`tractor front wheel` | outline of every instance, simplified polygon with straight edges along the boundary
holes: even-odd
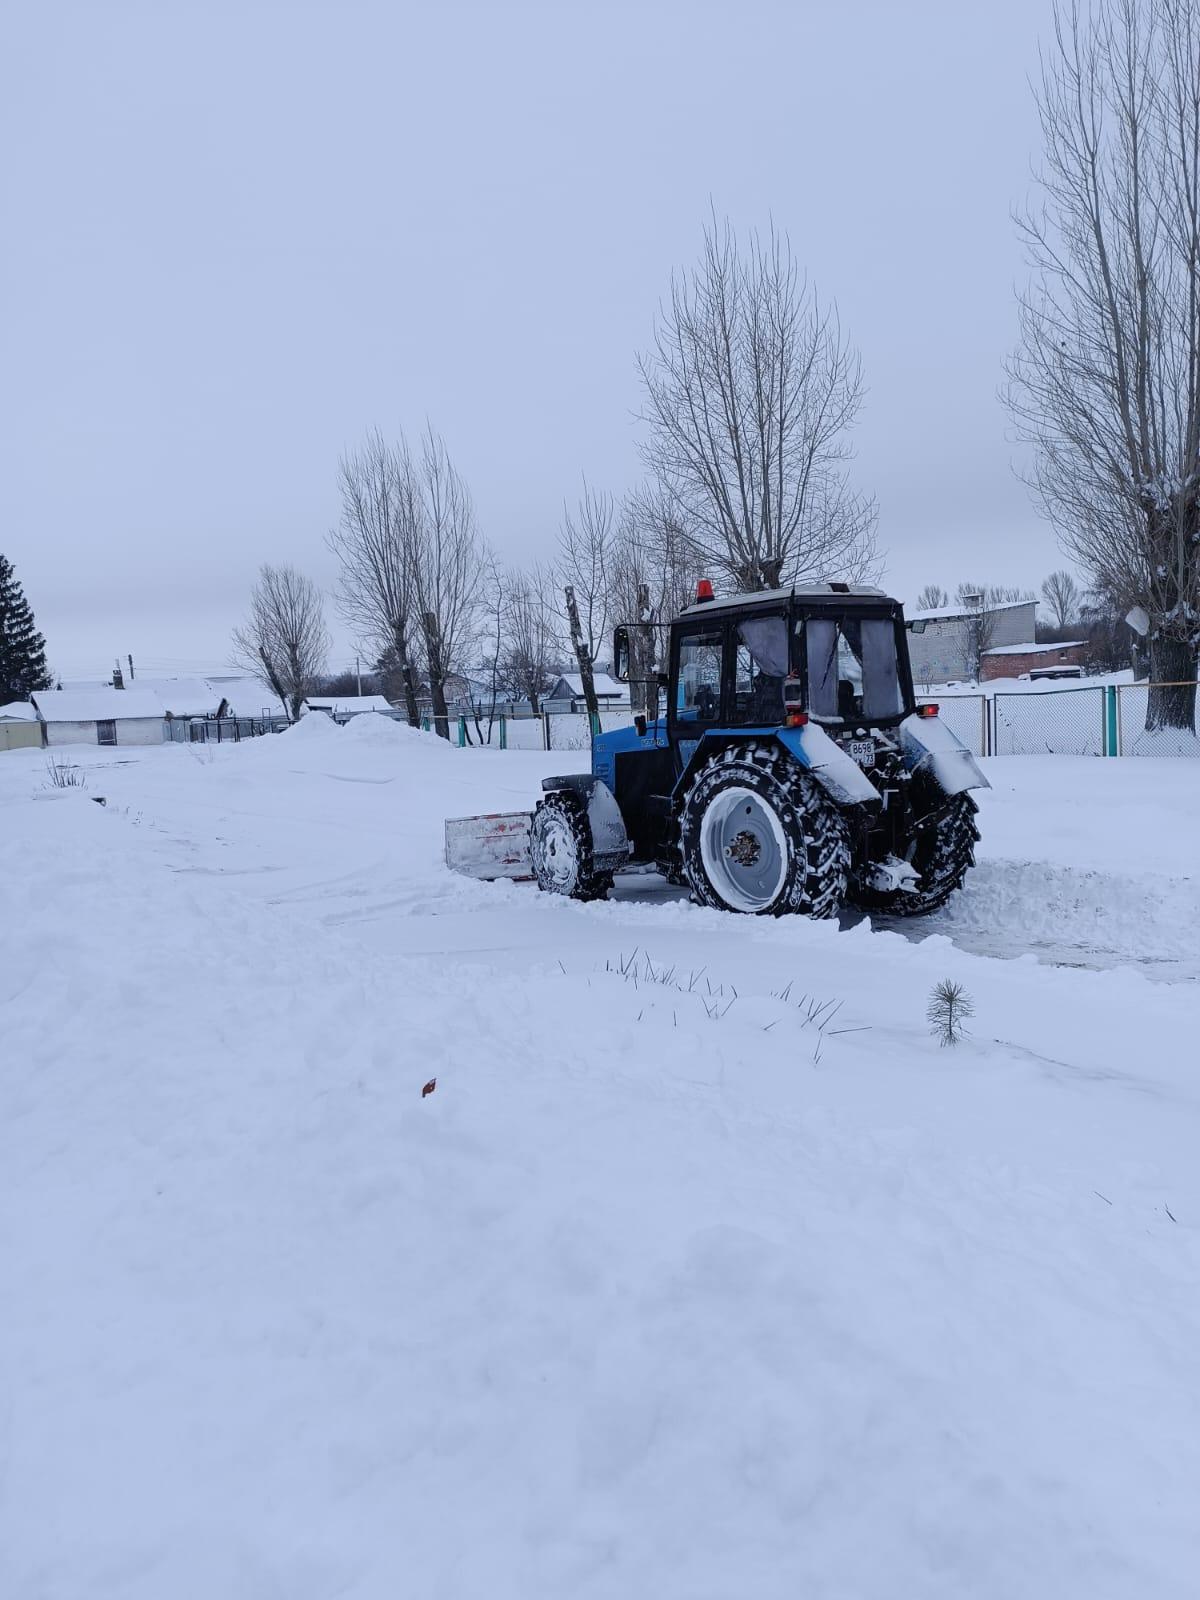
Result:
[[[811,775],[805,772],[788,752],[776,745],[732,746],[717,753],[700,769],[686,796],[680,821],[680,843],[684,870],[695,899],[714,908],[756,915],[806,914],[817,919],[836,915],[846,894],[850,851],[844,819]]]
[[[585,901],[604,898],[613,883],[612,873],[596,872],[593,859],[593,844],[587,812],[572,792],[556,791],[539,800],[533,816],[530,832],[530,856],[537,883],[541,890]]]

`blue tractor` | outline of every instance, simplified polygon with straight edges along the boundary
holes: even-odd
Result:
[[[587,900],[605,896],[617,872],[636,864],[655,866],[704,905],[741,913],[834,917],[845,902],[890,915],[920,914],[940,907],[961,884],[974,859],[977,809],[969,791],[988,785],[972,755],[938,717],[938,706],[915,702],[902,606],[877,588],[835,583],[719,598],[702,581],[695,600],[668,626],[667,670],[650,674],[635,662],[654,661],[645,623],[618,628],[614,643],[615,675],[640,686],[650,708],[628,727],[594,737],[591,772],[546,779],[530,827],[531,864],[541,890]],[[665,690],[665,715],[653,710]]]

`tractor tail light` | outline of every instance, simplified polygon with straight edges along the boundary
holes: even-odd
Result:
[[[784,713],[785,727],[796,728],[806,726],[810,718],[803,708],[803,685],[799,676],[790,674],[784,678],[783,689]]]
[[[709,579],[700,579],[697,584],[695,599],[697,603],[714,601],[713,585]]]
[[[928,718],[935,717],[939,714],[939,706],[935,703],[924,703],[917,706],[917,712],[919,716]]]

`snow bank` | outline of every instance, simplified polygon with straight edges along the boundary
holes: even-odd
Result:
[[[342,731],[341,726],[325,713],[315,713],[309,712],[279,732],[269,735],[270,740],[283,739],[292,744],[300,742],[314,742],[318,740],[325,740],[340,735]]]
[[[439,754],[453,748],[431,731],[426,731],[383,715],[368,713],[352,717],[343,729],[343,737],[354,744],[389,749],[411,748],[432,751],[436,748]]]

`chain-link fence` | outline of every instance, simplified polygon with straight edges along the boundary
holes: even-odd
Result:
[[[592,724],[587,714],[563,711],[511,715],[450,717],[450,740],[461,745],[483,745],[502,749],[581,751],[591,750]],[[633,713],[628,710],[603,710],[598,715],[599,731],[606,732],[633,724]],[[426,716],[422,724],[427,729],[433,728],[432,720]]]
[[[1161,728],[1145,731],[1152,687],[1145,683],[1117,685],[1080,685],[1067,688],[1032,688],[1028,691],[987,694],[940,694],[937,698],[940,719],[975,756],[1053,754],[1099,756],[1133,755],[1200,756],[1200,734],[1196,725],[1197,685],[1154,685],[1153,690],[1170,689],[1185,691],[1173,698],[1173,709],[1190,704],[1193,729]],[[590,748],[593,726],[585,713],[544,712],[486,718],[454,717],[450,719],[451,741],[462,745],[489,744],[494,748],[583,752]],[[598,730],[605,732],[632,724],[633,714],[629,709],[601,711]]]
[[[1059,754],[1101,756],[1109,753],[1109,741],[1106,687],[1099,686],[1064,690],[999,693],[994,696],[991,753],[996,755]]]
[[[975,756],[989,755],[989,703],[987,697],[982,695],[938,696],[939,718]]]
[[[1118,753],[1131,756],[1200,757],[1200,727],[1197,722],[1197,708],[1200,700],[1195,683],[1153,685],[1154,705],[1151,704],[1152,687],[1146,683],[1116,685],[1116,739]],[[1187,722],[1190,712],[1190,726],[1162,726],[1163,712],[1172,714],[1171,720]],[[1161,724],[1147,729],[1148,720]],[[1148,715],[1152,708],[1156,714],[1152,720]]]

